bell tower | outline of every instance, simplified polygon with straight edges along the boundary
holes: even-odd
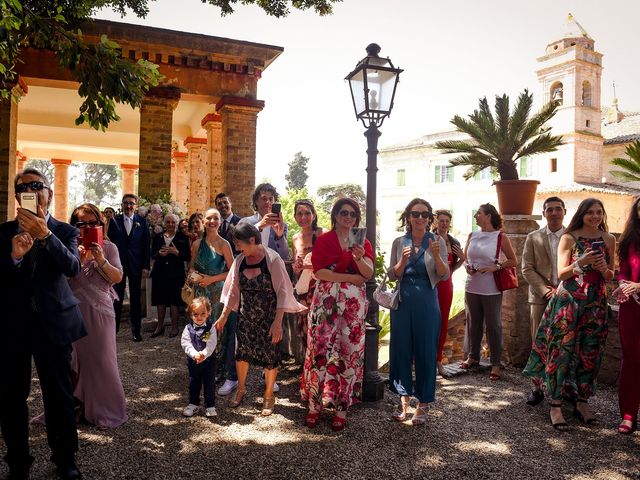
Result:
[[[565,181],[569,178],[576,182],[600,183],[602,178],[602,167],[601,163],[603,140],[601,133],[601,88],[602,54],[594,50],[594,41],[580,24],[568,13],[565,35],[560,39],[549,44],[546,48],[545,55],[537,59],[539,64],[537,72],[544,102],[555,101],[558,105],[557,113],[550,123],[554,134],[562,134],[566,143],[557,153],[557,172]]]

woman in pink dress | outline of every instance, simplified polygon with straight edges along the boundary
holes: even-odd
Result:
[[[122,279],[122,269],[116,245],[105,238],[102,245],[95,243],[85,248],[80,241],[79,249],[81,256],[81,272],[69,281],[74,294],[80,301],[79,305],[88,335],[73,343],[72,366],[76,381],[74,395],[81,403],[82,415],[86,421],[99,427],[107,428],[120,426],[127,421],[125,396],[118,369],[113,301],[116,296],[112,286]],[[104,228],[104,218],[98,208],[94,205],[87,203],[76,208],[72,213],[70,223],[80,229],[82,235],[91,228],[100,227]]]

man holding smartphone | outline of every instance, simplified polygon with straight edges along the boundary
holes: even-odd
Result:
[[[0,292],[0,301],[4,309],[0,332],[0,426],[7,449],[6,458],[10,471],[9,478],[27,479],[34,458],[30,455],[27,399],[30,393],[32,357],[35,363],[43,396],[47,436],[58,475],[65,479],[82,478],[74,460],[78,445],[71,375],[71,362],[72,342],[86,335],[77,300],[70,289],[67,277],[74,277],[80,270],[77,229],[52,217],[49,208],[53,194],[48,179],[36,169],[28,168],[16,175],[14,183],[17,201],[20,205],[16,220],[0,224],[0,260],[5,283]],[[21,206],[22,193],[37,193],[37,215]]]
[[[239,222],[248,222],[255,226],[261,233],[262,244],[276,251],[284,261],[289,259],[289,251],[287,239],[287,225],[284,223],[281,210],[281,204],[277,203],[278,198],[278,194],[274,186],[268,183],[264,183],[257,186],[252,197],[253,207],[256,213],[249,217],[242,218]]]
[[[560,238],[564,232],[563,220],[566,214],[565,203],[558,197],[548,197],[543,204],[543,215],[547,223],[542,229],[529,233],[525,241],[522,259],[522,273],[529,285],[530,323],[532,340],[535,338],[541,319],[548,303],[555,291],[559,283],[557,265],[557,254]],[[542,383],[534,383],[534,389],[529,393],[526,403],[532,406],[538,405],[545,398],[542,389]]]

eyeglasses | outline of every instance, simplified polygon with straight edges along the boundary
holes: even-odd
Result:
[[[352,218],[357,218],[357,214],[355,211],[347,210],[341,210],[340,212],[339,210],[339,215],[343,217],[347,217],[349,216]]]
[[[43,182],[39,181],[28,182],[15,185],[15,193],[23,193],[30,189],[33,191],[40,191],[46,188],[49,189]]]
[[[132,201],[124,201],[123,200],[122,205],[136,205],[136,202]]]
[[[101,226],[101,222],[97,221],[92,221],[90,222],[77,222],[75,223],[75,227],[79,229],[86,228],[91,228],[99,226]]]
[[[420,217],[420,216],[424,219],[428,219],[433,218],[433,216],[432,212],[426,211],[410,211],[409,213],[412,218],[416,219]]]

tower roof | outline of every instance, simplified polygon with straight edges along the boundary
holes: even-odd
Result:
[[[575,19],[571,13],[568,13],[565,31],[563,38],[585,38],[593,41],[593,40],[579,22]]]
[[[555,53],[559,53],[576,46],[579,46],[587,50],[593,51],[595,42],[586,31],[579,22],[575,19],[571,13],[568,13],[564,31],[559,38],[547,46],[546,51],[547,55]]]

